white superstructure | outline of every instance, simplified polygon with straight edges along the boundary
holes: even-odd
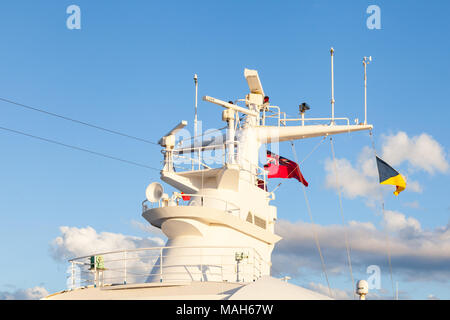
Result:
[[[351,125],[347,118],[334,118],[334,97],[332,118],[306,119],[303,110],[299,119],[290,119],[276,106],[272,106],[265,95],[257,70],[244,69],[244,75],[251,91],[244,98],[232,103],[204,95],[203,100],[222,107],[222,119],[227,125],[225,134],[202,140],[198,137],[179,143],[176,135],[187,125],[187,121],[182,121],[172,130],[158,141],[163,148],[164,163],[160,179],[178,190],[169,197],[159,184],[152,183],[147,190],[147,200],[143,202],[143,217],[152,225],[162,230],[168,239],[166,247],[98,254],[71,260],[73,266],[79,268],[90,265],[86,272],[91,272],[92,287],[82,291],[72,290],[49,297],[73,299],[83,298],[118,299],[133,298],[132,287],[138,298],[160,299],[166,297],[231,299],[235,293],[240,299],[261,297],[265,294],[270,299],[275,299],[273,289],[277,288],[280,299],[323,299],[327,297],[270,277],[271,271],[271,255],[275,245],[282,238],[274,232],[277,218],[277,208],[270,203],[275,197],[274,193],[267,191],[267,172],[263,167],[266,155],[264,146],[268,144],[275,146],[280,142],[372,129],[367,123]],[[130,258],[133,254],[141,258],[146,255],[148,261],[139,267],[140,280],[135,277],[133,283],[131,270],[136,267]],[[204,152],[219,151],[221,163],[207,164]],[[95,260],[90,263],[85,261],[102,256],[101,266]],[[178,167],[181,158],[187,170],[180,171]],[[194,292],[202,291],[202,284],[206,294],[194,296]],[[179,296],[176,292],[189,292],[190,287],[193,292]],[[323,124],[309,124],[311,120]],[[115,261],[115,265],[107,265],[109,261]],[[231,290],[233,294],[222,294]]]
[[[271,255],[274,246],[281,238],[273,232],[277,217],[276,207],[269,205],[274,195],[257,186],[259,180],[265,181],[265,172],[260,166],[258,157],[261,146],[265,144],[363,130],[372,129],[371,125],[337,125],[334,118],[332,125],[287,125],[296,122],[283,118],[279,108],[264,102],[264,92],[257,71],[245,69],[244,74],[251,92],[244,99],[245,106],[240,106],[206,96],[204,100],[223,107],[222,119],[227,122],[227,133],[224,141],[215,145],[207,144],[209,148],[225,148],[225,163],[220,168],[209,168],[202,165],[197,169],[176,173],[173,165],[174,159],[179,153],[175,145],[175,134],[187,123],[184,121],[160,140],[165,152],[165,164],[161,174],[161,179],[185,194],[190,194],[191,200],[185,205],[176,204],[178,195],[174,194],[169,201],[163,202],[161,206],[143,211],[143,217],[153,225],[161,229],[168,238],[167,246],[182,246],[201,247],[207,245],[220,247],[226,244],[232,247],[253,247],[263,259],[262,275],[270,275]],[[174,265],[174,279],[190,279],[189,269],[185,264],[206,266],[205,276],[214,272],[214,260],[209,264],[208,260],[195,261],[196,252],[192,249],[176,249],[173,255],[169,249],[166,259]],[[184,154],[195,153],[205,145],[180,147]],[[272,118],[276,117],[275,125],[266,125],[266,114],[270,114]],[[246,115],[237,128],[236,123],[240,115]],[[230,249],[229,256],[234,256],[234,249]],[[185,269],[184,277],[180,274]]]

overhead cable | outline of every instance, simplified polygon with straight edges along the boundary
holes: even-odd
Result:
[[[65,120],[93,128],[107,132],[113,134],[118,135],[139,141],[154,145],[158,145],[158,143],[145,139],[133,136],[128,134],[98,126],[93,124],[78,120],[72,118],[44,110],[33,106],[27,105],[10,100],[0,97],[0,101],[1,101],[30,110],[38,112]]]
[[[99,156],[106,158],[137,166],[146,168],[148,169],[160,171],[160,169],[156,168],[146,165],[113,156],[79,147],[64,143],[49,139],[34,135],[30,134],[20,131],[3,127],[0,127],[0,130],[2,130],[18,134],[36,139],[50,143],[62,146],[76,150],[81,151]]]

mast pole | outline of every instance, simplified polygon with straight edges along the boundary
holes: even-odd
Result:
[[[196,141],[197,141],[198,130],[197,126],[197,115],[198,95],[198,78],[197,74],[194,74],[195,94],[194,107],[195,105],[194,122],[194,135],[192,143],[193,143],[194,147],[194,149],[197,145]],[[200,148],[198,151],[199,171],[201,167],[200,156]],[[194,170],[194,164],[192,161],[192,170]]]
[[[198,94],[198,79],[197,74],[194,74],[195,93],[195,108],[194,125],[194,139],[196,139],[197,135],[197,112]]]
[[[366,69],[367,71],[367,65],[372,59],[372,57],[370,55],[369,57],[365,57],[363,58],[364,72],[364,114],[365,114],[364,119],[364,123],[366,126],[367,122],[367,74]]]
[[[363,62],[364,68],[364,124],[367,124],[367,76],[366,72],[367,66],[365,59]]]
[[[331,124],[335,125],[334,124],[334,106],[335,102],[334,95],[334,50],[332,46],[330,50],[331,56],[331,103],[332,113],[331,117],[332,119]]]

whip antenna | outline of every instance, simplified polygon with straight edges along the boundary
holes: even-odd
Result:
[[[332,117],[331,124],[335,125],[334,124],[334,106],[335,102],[334,95],[334,50],[332,46],[330,50],[331,58],[331,104],[332,112],[331,119]]]
[[[198,78],[197,74],[194,74],[195,93],[195,99],[194,103],[195,107],[194,124],[194,137],[198,136],[197,135],[197,110],[198,92]]]
[[[370,55],[369,57],[365,57],[363,58],[364,72],[364,110],[365,114],[364,119],[364,123],[366,126],[367,122],[367,72],[366,74],[367,65],[372,61],[372,57]]]

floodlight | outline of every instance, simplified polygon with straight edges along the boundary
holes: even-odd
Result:
[[[310,110],[310,106],[306,103],[304,102],[300,104],[299,107],[299,111],[300,113],[304,113],[305,111]]]

